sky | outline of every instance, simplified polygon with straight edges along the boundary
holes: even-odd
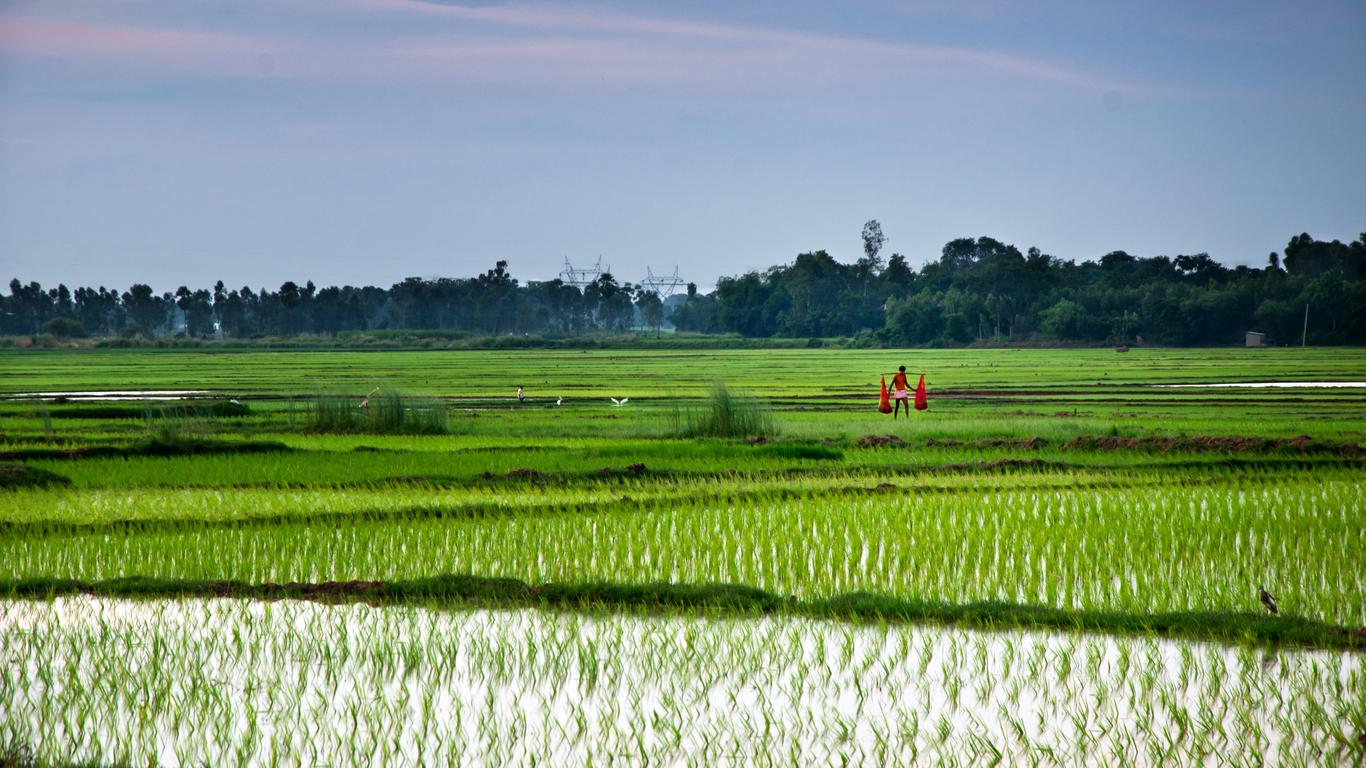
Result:
[[[824,249],[846,263],[859,257],[863,222],[880,220],[888,244],[916,266],[935,259],[948,239],[986,235],[1078,262],[1120,249],[1142,256],[1206,253],[1225,263],[1262,265],[1296,233],[1350,241],[1366,230],[1366,6],[1361,0],[1078,2],[964,0],[581,2],[462,2],[435,0],[0,0],[0,276],[55,285],[190,287],[276,287],[284,281],[387,286],[406,277],[471,276],[504,259],[523,281],[555,278],[566,259],[581,267],[599,260],[624,282],[675,269],[707,291],[718,277],[790,262],[801,252]]]

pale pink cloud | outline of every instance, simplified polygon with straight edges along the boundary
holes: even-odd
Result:
[[[816,62],[791,61],[784,53],[759,51],[706,51],[684,46],[664,45],[636,40],[587,40],[574,38],[538,36],[508,40],[475,40],[444,37],[402,41],[374,50],[376,60],[394,68],[408,63],[410,71],[433,77],[556,84],[720,86],[734,88],[791,84],[800,73],[803,86],[825,81]]]
[[[1016,0],[909,0],[898,4],[898,8],[904,13],[911,15],[961,16],[982,19],[997,17],[1008,14],[1022,5]]]
[[[561,6],[467,6],[412,0],[352,0],[356,5],[378,11],[414,13],[519,28],[585,31],[693,39],[716,44],[726,43],[784,49],[793,55],[831,53],[903,63],[940,62],[974,66],[1022,77],[1099,91],[1157,94],[1157,90],[1096,75],[1050,62],[1002,52],[978,49],[889,42],[853,37],[817,34],[735,25],[595,12]]]
[[[725,24],[602,13],[548,6],[465,7],[408,0],[348,0],[346,7],[374,12],[424,14],[454,21],[419,34],[397,34],[371,41],[346,43],[0,16],[0,55],[22,55],[143,64],[175,71],[210,72],[219,74],[473,82],[620,85],[690,85],[744,89],[770,87],[802,88],[871,78],[940,76],[946,68],[1030,79],[1083,90],[1135,93],[1153,91],[1044,61],[994,51],[912,44]]]
[[[676,42],[664,43],[629,38],[611,39],[542,35],[496,36],[447,33],[404,36],[360,44],[327,44],[314,41],[0,16],[0,58],[19,55],[106,64],[131,64],[173,72],[392,80],[605,85],[726,85],[774,83],[790,74],[781,52],[738,49],[707,51]]]
[[[227,66],[247,71],[262,52],[282,43],[260,38],[188,31],[155,29],[131,26],[59,21],[0,16],[0,52],[7,56],[19,55],[104,61],[127,61],[136,63],[173,64],[196,70],[220,70]]]
[[[189,32],[160,30],[129,26],[101,25],[9,17],[0,17],[0,43],[8,53],[20,52],[34,54],[65,55],[77,50],[93,56],[120,55],[135,51],[145,51],[149,53],[182,53],[219,49],[235,41],[223,36]]]

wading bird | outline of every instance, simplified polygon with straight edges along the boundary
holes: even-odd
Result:
[[[562,405],[563,398],[561,397],[562,398],[557,398],[556,403],[555,403],[557,406]]]
[[[613,397],[609,397],[615,407],[621,407],[625,405],[629,400],[629,398],[623,398],[619,400]]]
[[[1278,606],[1273,596],[1266,590],[1264,586],[1259,586],[1259,597],[1262,604],[1271,615],[1278,615]]]

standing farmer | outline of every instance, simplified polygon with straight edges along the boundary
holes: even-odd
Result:
[[[905,367],[903,364],[894,375],[892,384],[893,394],[893,398],[895,401],[895,410],[893,414],[894,420],[900,412],[903,403],[905,404],[908,418],[909,418],[911,408],[909,400],[909,386]]]

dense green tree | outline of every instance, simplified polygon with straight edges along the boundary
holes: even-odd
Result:
[[[42,333],[61,338],[75,338],[87,336],[86,330],[78,320],[70,317],[53,317],[42,325]]]
[[[635,306],[640,315],[642,323],[645,327],[654,329],[657,338],[659,338],[661,329],[664,319],[664,305],[657,292],[650,290],[639,290],[636,296]]]
[[[209,291],[201,289],[193,291],[182,285],[176,292],[176,305],[184,314],[186,334],[193,337],[206,336],[213,333],[214,313],[213,314],[212,296]]]
[[[718,302],[716,298],[698,293],[696,284],[690,283],[684,300],[673,311],[669,319],[678,330],[693,332],[707,332],[716,330],[716,309]]]
[[[8,296],[0,296],[0,334],[36,334],[53,318],[72,318],[92,334],[165,333],[178,310],[190,335],[205,335],[217,325],[227,338],[308,333],[330,334],[375,328],[446,329],[484,335],[619,332],[640,324],[659,329],[666,316],[679,331],[807,338],[843,336],[890,344],[960,344],[1005,341],[1133,342],[1178,345],[1237,344],[1247,330],[1264,330],[1274,344],[1298,343],[1308,307],[1310,344],[1366,344],[1366,234],[1353,243],[1321,242],[1304,233],[1291,239],[1283,260],[1271,253],[1265,267],[1226,267],[1205,254],[1140,257],[1119,249],[1080,264],[1057,259],[1034,247],[1025,251],[990,237],[955,239],[917,273],[902,254],[893,254],[883,266],[880,253],[886,241],[876,220],[864,227],[862,256],[847,264],[825,251],[802,252],[789,264],[720,279],[709,295],[690,283],[686,294],[661,303],[658,296],[605,274],[582,290],[558,280],[520,284],[503,261],[474,278],[406,279],[389,287],[317,287],[288,281],[277,290],[227,289],[220,280],[210,291],[183,286],[174,294],[156,295],[148,284],[136,284],[122,294],[102,288],[53,288],[12,279]]]
[[[12,333],[39,334],[41,326],[52,316],[52,301],[50,296],[43,291],[40,284],[33,282],[24,285],[17,278],[10,281],[10,295],[6,303],[5,315],[7,330]]]
[[[604,272],[584,289],[584,299],[591,312],[596,327],[603,330],[620,331],[629,329],[634,319],[633,287],[630,283],[618,284],[614,276],[609,273]]]
[[[1366,278],[1366,232],[1354,243],[1346,245],[1336,240],[1329,242],[1317,241],[1305,232],[1292,238],[1286,247],[1283,263],[1287,271],[1294,275],[1311,277],[1333,271],[1338,271],[1348,279],[1355,280]]]
[[[172,304],[159,297],[147,284],[134,284],[121,297],[129,319],[147,333],[155,333],[167,323]]]
[[[1045,333],[1060,338],[1088,340],[1096,339],[1101,326],[1085,307],[1067,298],[1063,298],[1041,313],[1040,329]]]
[[[74,294],[75,317],[89,333],[102,336],[115,333],[122,328],[126,316],[117,291],[110,291],[101,286],[98,290],[89,288],[77,288]]]
[[[906,296],[913,290],[915,275],[904,256],[898,253],[892,253],[881,276],[884,283],[886,292],[889,296],[900,297]]]
[[[944,327],[944,308],[939,299],[927,290],[904,299],[893,299],[889,304],[886,328],[890,333],[884,335],[885,340],[908,345],[923,345],[940,338]]]

